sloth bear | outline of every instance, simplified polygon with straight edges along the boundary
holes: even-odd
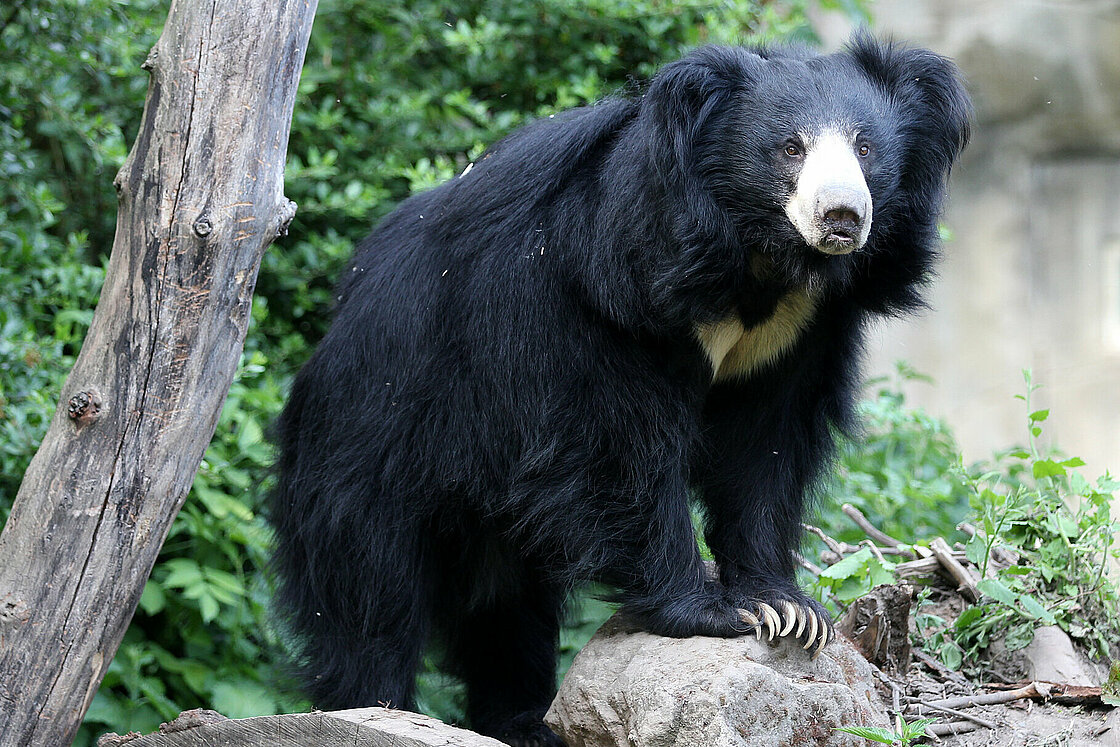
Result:
[[[832,457],[835,431],[851,431],[863,334],[870,319],[916,309],[937,251],[937,225],[949,170],[968,140],[970,104],[954,65],[936,54],[857,35],[845,50],[825,57],[796,49],[703,48],[660,70],[640,97],[620,97],[536,121],[498,143],[456,179],[405,201],[359,245],[340,285],[334,324],[297,378],[279,425],[278,485],[271,500],[281,608],[298,643],[309,692],[318,707],[413,706],[414,679],[425,645],[432,641],[467,686],[470,726],[513,745],[561,745],[539,720],[554,694],[558,633],[567,591],[592,578],[614,586],[625,615],[651,632],[669,636],[793,635],[814,655],[834,636],[827,613],[794,584],[795,560],[807,498]],[[718,565],[718,580],[707,577],[690,521],[690,495],[705,507],[705,537]]]

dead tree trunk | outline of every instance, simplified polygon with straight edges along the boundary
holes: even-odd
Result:
[[[174,0],[162,35],[143,67],[152,73],[143,119],[132,151],[114,182],[120,196],[117,230],[108,271],[95,317],[48,431],[27,472],[0,540],[0,733],[4,746],[69,744],[117,648],[172,521],[181,506],[214,429],[242,349],[260,257],[274,238],[285,232],[296,206],[283,196],[283,172],[294,99],[317,0]]]
[[[342,711],[290,714],[231,720],[211,711],[199,709],[185,712],[172,722],[161,726],[159,732],[145,736],[129,735],[105,735],[98,742],[103,747],[208,747],[214,745],[225,747],[305,747],[310,744],[319,747],[507,747],[498,740],[448,725],[425,715],[378,707]]]

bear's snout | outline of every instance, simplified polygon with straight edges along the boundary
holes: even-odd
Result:
[[[832,254],[844,254],[861,247],[866,235],[863,229],[867,208],[858,195],[851,195],[849,199],[840,201],[831,200],[818,210],[821,239],[813,245],[822,251]]]
[[[872,214],[872,199],[860,164],[848,135],[836,132],[827,132],[812,138],[805,138],[809,143],[793,194],[786,206],[786,214],[809,246],[829,255],[843,255],[862,248],[869,236]]]

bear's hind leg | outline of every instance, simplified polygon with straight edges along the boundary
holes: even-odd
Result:
[[[300,651],[300,672],[304,687],[317,709],[326,710],[382,705],[405,709],[414,709],[414,679],[429,626],[419,554],[405,551],[381,557],[343,531],[334,535],[320,534],[315,549],[281,533],[277,556],[281,569],[280,603]]]
[[[563,747],[563,742],[544,725],[543,717],[555,695],[560,621],[564,600],[563,590],[558,586],[543,582],[526,581],[521,588],[471,608],[450,622],[448,653],[453,670],[465,680],[468,691],[468,714],[472,729],[500,740],[514,747]]]

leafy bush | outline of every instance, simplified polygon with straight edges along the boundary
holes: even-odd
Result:
[[[994,639],[1001,639],[1010,652],[1031,643],[1037,626],[1057,624],[1092,657],[1115,657],[1120,651],[1120,589],[1107,573],[1110,563],[1120,559],[1120,546],[1116,541],[1120,525],[1111,513],[1114,492],[1120,489],[1120,482],[1106,473],[1092,484],[1075,469],[1085,464],[1077,457],[1064,458],[1039,451],[1038,438],[1050,411],[1031,409],[1031,395],[1036,389],[1028,372],[1024,372],[1028,392],[1019,396],[1027,408],[1028,438],[1026,448],[1015,448],[999,455],[991,466],[965,477],[978,530],[966,545],[967,558],[978,566],[983,577],[977,586],[984,596],[980,603],[966,608],[951,626],[933,635],[927,647],[937,650],[951,668],[977,667]]]
[[[960,451],[947,426],[940,420],[907,405],[902,389],[905,382],[933,383],[903,362],[898,362],[893,377],[874,378],[866,383],[867,397],[858,405],[863,434],[854,440],[842,439],[839,469],[823,490],[820,521],[836,538],[854,544],[865,538],[862,532],[840,513],[839,506],[849,503],[861,510],[876,527],[901,540],[952,533],[969,512],[969,491],[959,478]]]

